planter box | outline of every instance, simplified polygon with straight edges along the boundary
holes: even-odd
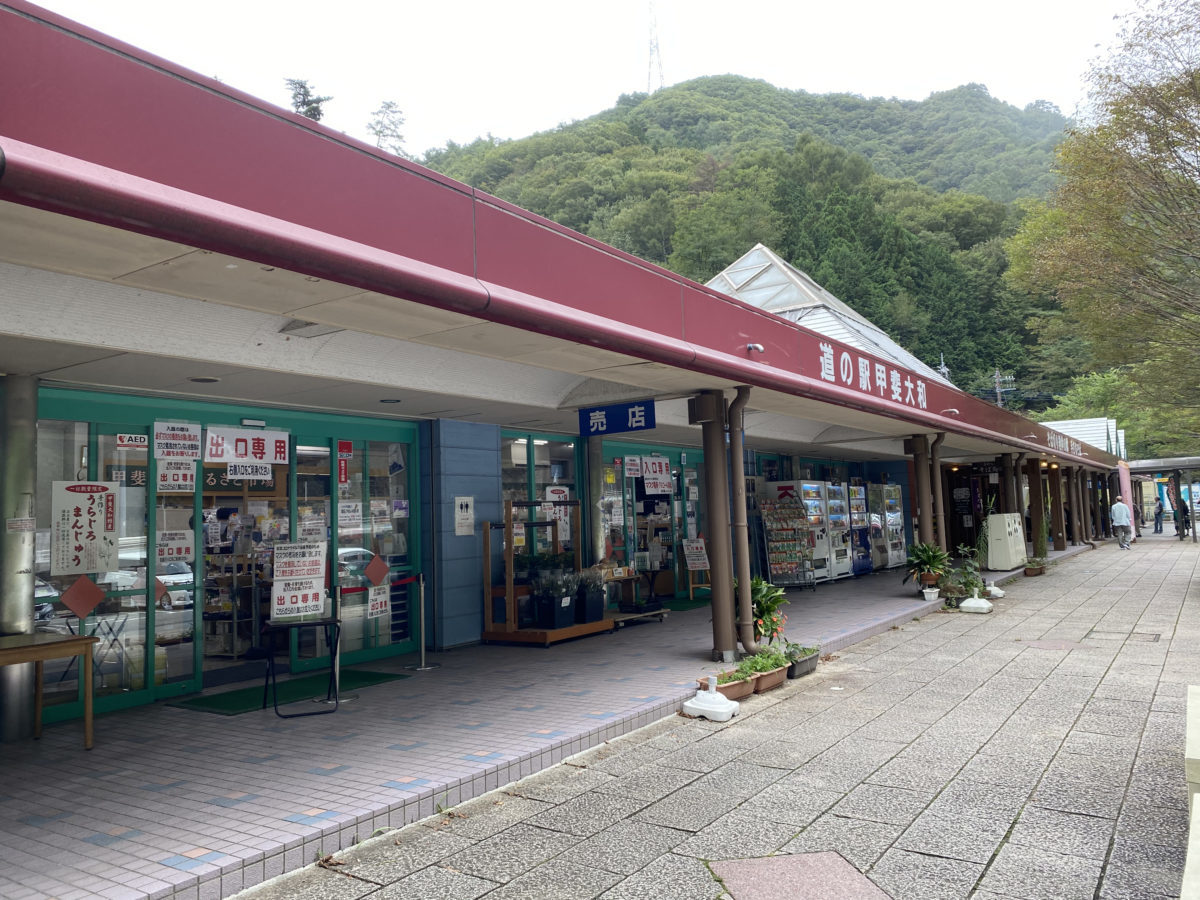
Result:
[[[753,676],[743,681],[730,682],[716,685],[716,690],[730,700],[738,700],[754,693],[757,676]],[[708,685],[707,678],[698,680],[698,690],[707,690]]]
[[[537,597],[537,622],[539,628],[548,629],[555,629],[564,628],[575,624],[575,598],[570,595],[559,598],[554,598],[541,596]]]
[[[586,623],[598,621],[604,618],[605,602],[605,591],[601,588],[592,591],[582,590],[577,596],[575,614],[575,623]]]
[[[809,674],[815,670],[819,659],[819,653],[813,653],[805,657],[802,657],[793,661],[789,666],[787,672],[788,679],[795,679]]]
[[[1041,575],[1045,573],[1045,566],[1026,566],[1024,569],[1024,575],[1030,577]]]
[[[783,684],[787,677],[789,666],[783,666],[767,672],[759,673],[754,683],[754,693],[761,693],[778,687]]]

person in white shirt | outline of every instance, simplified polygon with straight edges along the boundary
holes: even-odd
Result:
[[[1131,549],[1130,543],[1131,521],[1130,511],[1128,505],[1124,503],[1122,497],[1118,494],[1111,509],[1111,520],[1114,532],[1117,538],[1120,549]]]

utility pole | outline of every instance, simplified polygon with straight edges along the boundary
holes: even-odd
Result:
[[[997,406],[1004,408],[1003,393],[1014,389],[1015,384],[1015,380],[1014,376],[1001,374],[1000,370],[996,367],[994,375],[994,380]]]

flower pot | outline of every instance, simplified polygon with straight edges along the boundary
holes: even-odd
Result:
[[[591,589],[582,587],[577,597],[575,612],[575,622],[584,623],[599,621],[604,617],[605,599],[605,593],[602,587]]]
[[[919,582],[922,588],[931,587],[936,587],[940,577],[937,573],[929,572],[919,574]]]
[[[537,600],[537,615],[538,627],[544,629],[557,629],[567,627],[575,623],[575,598],[571,595],[560,597],[548,597],[540,594]]]
[[[1024,575],[1031,577],[1044,574],[1045,570],[1045,566],[1026,566],[1024,569]]]
[[[755,679],[753,689],[754,693],[761,693],[778,687],[783,684],[787,677],[789,666],[781,666],[779,668],[765,672],[759,673]]]
[[[716,690],[730,700],[737,700],[752,694],[755,689],[755,682],[758,676],[751,676],[750,678],[740,681],[728,682],[724,684],[717,684]],[[698,680],[699,690],[707,690],[708,685],[707,678]]]
[[[787,672],[787,678],[792,679],[802,677],[814,671],[817,665],[819,657],[819,653],[813,653],[806,656],[793,660],[788,667]]]
[[[926,587],[921,590],[924,597],[924,600],[928,602],[937,600],[940,592],[938,588],[936,586],[932,587]]]

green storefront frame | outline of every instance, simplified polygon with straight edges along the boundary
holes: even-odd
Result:
[[[83,480],[106,480],[114,475],[111,464],[106,470],[100,447],[118,434],[150,434],[156,420],[239,428],[255,426],[288,433],[290,449],[287,494],[289,535],[297,535],[297,447],[318,448],[328,455],[327,485],[338,485],[338,442],[351,442],[361,473],[360,495],[372,498],[371,451],[381,445],[400,446],[402,462],[397,478],[405,493],[404,515],[411,516],[401,563],[389,558],[393,586],[405,581],[407,634],[404,640],[342,652],[342,666],[413,652],[423,636],[416,634],[418,588],[420,569],[422,536],[416,513],[421,507],[417,423],[387,419],[196,400],[135,396],[44,386],[38,391],[38,421],[75,423],[87,427],[86,462],[74,476]],[[111,711],[196,692],[204,687],[203,579],[198,568],[203,557],[202,526],[192,528],[193,546],[191,678],[156,684],[157,652],[142,652],[140,676],[134,674],[134,688],[94,697],[96,712]],[[150,450],[143,471],[125,467],[146,484],[146,519],[142,535],[146,566],[145,586],[134,589],[109,588],[105,596],[116,601],[130,597],[130,605],[144,611],[146,642],[153,647],[159,610],[152,596],[156,567],[155,554],[146,552],[158,528],[148,511],[157,510],[156,463]],[[82,716],[82,679],[75,700],[46,706],[45,718],[48,723]],[[293,672],[329,666],[329,656],[301,656],[293,631],[288,660]],[[193,522],[202,523],[205,494],[202,477],[191,497]],[[339,514],[328,515],[328,552],[339,546]],[[337,598],[344,567],[330,564],[329,595]],[[84,619],[81,628],[95,627],[94,614]]]

